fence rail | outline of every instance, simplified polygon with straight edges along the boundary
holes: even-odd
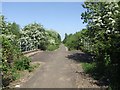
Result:
[[[33,52],[40,50],[38,49],[34,49],[36,50],[32,50],[21,52],[24,54],[30,53]]]

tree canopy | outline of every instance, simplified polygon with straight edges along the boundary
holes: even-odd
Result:
[[[115,89],[116,90],[116,86],[118,88],[120,83],[118,79],[119,77],[118,71],[119,73],[120,71],[120,46],[119,48],[120,44],[120,2],[83,2],[85,3],[81,6],[87,10],[81,14],[81,18],[83,19],[83,23],[87,23],[87,25],[86,29],[84,29],[74,34],[67,35],[66,33],[65,37],[66,36],[64,40],[65,45],[68,46],[69,50],[74,49],[79,49],[83,51],[91,54],[94,55],[94,59],[96,64],[96,68],[98,68],[99,74],[100,75],[99,79],[105,79],[105,80],[109,79],[109,84],[113,90]]]

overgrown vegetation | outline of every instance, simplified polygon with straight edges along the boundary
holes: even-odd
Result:
[[[59,48],[59,45],[48,45],[47,50],[49,51],[53,51]]]
[[[96,64],[94,63],[82,63],[82,66],[84,70],[86,73],[91,73],[92,75],[96,66]]]
[[[21,32],[21,36],[20,40],[21,48],[22,51],[35,50],[33,49],[47,50],[51,50],[48,48],[56,46],[58,46],[58,48],[61,41],[61,38],[59,34],[56,32],[52,30],[47,30],[44,28],[43,27],[41,24],[33,23],[31,24],[29,24],[25,26]]]
[[[85,2],[83,5],[83,7],[87,10],[81,14],[82,18],[84,21],[84,23],[87,23],[87,29],[84,29],[74,34],[66,35],[66,36],[63,42],[64,42],[67,47],[68,45],[69,50],[74,49],[80,49],[85,52],[92,54],[94,57],[95,68],[92,64],[88,64],[86,62],[83,66],[84,70],[92,74],[92,72],[94,73],[93,76],[97,76],[99,80],[103,80],[108,82],[108,84],[112,90],[119,90],[120,88],[120,80],[119,82],[120,77],[118,76],[120,76],[119,72],[120,72],[120,35],[120,2]]]
[[[23,29],[20,29],[19,25],[14,22],[15,23],[6,22],[4,17],[2,14],[0,17],[1,20],[0,25],[1,34],[0,36],[0,40],[2,47],[1,49],[0,47],[0,57],[2,61],[0,67],[1,71],[2,69],[1,75],[2,73],[2,81],[3,87],[5,87],[9,85],[9,83],[19,78],[20,77],[19,75],[20,71],[27,70],[30,72],[32,71],[34,67],[33,68],[30,64],[31,61],[30,58],[26,57],[22,54],[23,51],[27,51],[36,49],[45,50],[54,50],[58,48],[61,41],[61,37],[60,36],[57,32],[49,30],[45,30],[41,24],[34,23],[26,25]]]
[[[57,47],[58,49],[61,42],[61,37],[60,36],[56,31],[52,30],[47,30],[45,31],[49,34],[47,36],[49,44],[48,43],[47,50],[52,51],[57,49]]]
[[[12,83],[12,81],[17,79],[18,77],[19,79],[19,75],[18,71],[23,70],[28,70],[30,67],[30,62],[29,58],[26,57],[22,55],[21,50],[20,52],[20,47],[18,41],[20,37],[19,26],[15,23],[9,23],[4,20],[4,16],[2,16],[0,17],[2,22],[0,25],[1,29],[0,41],[2,42],[1,55],[2,64],[1,65],[2,73],[1,71],[3,78],[2,76],[3,83],[2,81],[3,87],[4,87],[8,86],[11,81]],[[13,30],[14,28],[15,30],[15,31]]]

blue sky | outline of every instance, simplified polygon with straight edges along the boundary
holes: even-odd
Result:
[[[66,33],[70,34],[71,33],[76,33],[74,32],[79,31],[84,28],[85,28],[85,26],[82,22],[84,21],[82,20],[81,19],[81,13],[85,11],[81,4],[83,3],[81,2],[15,2],[3,2],[2,5],[2,14],[7,18],[6,21],[12,22],[16,22],[18,24],[22,27],[23,27],[28,24],[35,22],[42,24],[45,28],[50,29],[52,29],[56,31],[61,35],[62,39],[64,38],[64,34]]]

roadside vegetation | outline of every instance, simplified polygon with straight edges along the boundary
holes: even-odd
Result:
[[[46,30],[41,24],[33,23],[31,24],[29,24],[24,27],[21,31],[21,35],[20,42],[21,50],[23,51],[27,51],[36,49],[45,50],[53,50],[50,48],[55,47],[57,47],[55,46],[59,47],[59,45],[61,42],[61,38],[59,34],[55,31],[51,30]]]
[[[60,35],[56,32],[52,30],[53,31],[49,30],[49,31],[44,28],[43,27],[41,24],[34,23],[26,25],[22,30],[19,25],[14,22],[13,23],[7,22],[6,23],[5,18],[2,14],[0,17],[1,22],[0,23],[0,28],[1,32],[0,37],[0,41],[1,45],[0,52],[1,63],[0,66],[2,78],[2,87],[7,87],[10,83],[11,82],[19,78],[20,78],[20,72],[24,70],[28,70],[30,73],[35,67],[36,66],[30,64],[31,61],[29,57],[24,56],[22,52],[32,50],[38,49],[43,50],[49,50],[51,51],[56,49],[59,48],[59,44],[61,43],[61,39]]]
[[[46,31],[48,35],[47,36],[49,44],[48,43],[47,50],[49,51],[53,51],[59,48],[59,46],[61,43],[61,37],[60,36],[56,31],[52,30],[46,30]]]
[[[84,2],[83,7],[84,8],[87,10],[81,14],[81,18],[85,21],[82,22],[87,23],[87,28],[73,34],[68,34],[70,35],[65,34],[65,38],[63,41],[64,44],[71,50],[77,49],[78,50],[82,50],[83,52],[91,54],[93,59],[93,62],[89,63],[83,63],[83,68],[87,74],[88,73],[92,75],[90,76],[92,76],[99,81],[101,81],[106,82],[110,89],[111,90],[119,90],[120,88],[120,73],[119,75],[120,69],[120,2]]]

